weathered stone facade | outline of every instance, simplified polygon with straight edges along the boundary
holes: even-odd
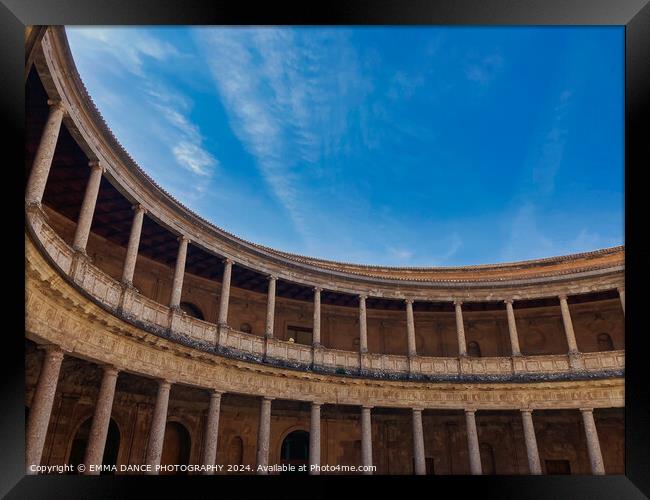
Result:
[[[171,198],[138,167],[110,133],[78,77],[62,28],[49,28],[27,79],[26,293],[27,465],[46,465],[111,463],[123,466],[182,464],[239,466],[211,473],[256,473],[258,464],[302,463],[376,467],[375,474],[425,474],[623,473],[624,329],[624,250],[617,248],[527,262],[459,268],[387,268],[331,262],[288,254],[244,241],[209,224]]]

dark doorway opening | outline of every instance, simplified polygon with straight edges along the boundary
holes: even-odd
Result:
[[[70,474],[77,474],[78,465],[83,462],[88,441],[92,418],[88,418],[78,429],[73,441],[68,462],[74,467]],[[102,462],[103,466],[116,466],[120,443],[120,434],[116,422],[111,418],[109,424]],[[101,470],[100,475],[112,475],[116,472],[109,470]],[[108,467],[104,467],[104,469],[111,469]]]
[[[188,430],[181,424],[177,422],[167,422],[166,426],[161,459],[161,466],[168,466],[172,465],[185,466],[189,465],[190,452],[191,446],[191,439]],[[183,475],[187,474],[187,470],[181,470],[179,466],[176,470],[161,470],[159,474],[174,474]]]
[[[281,451],[281,464],[294,465],[296,469],[294,472],[286,471],[281,474],[308,474],[309,444],[309,432],[298,430],[292,432],[286,436],[282,444]],[[302,471],[297,470],[303,465],[307,465],[306,470]]]

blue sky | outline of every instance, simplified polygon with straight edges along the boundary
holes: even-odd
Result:
[[[180,201],[216,225],[250,241],[299,254],[348,262],[405,266],[451,266],[533,259],[623,244],[624,220],[624,102],[623,29],[619,27],[327,27],[283,28],[183,27],[67,27],[70,45],[82,79],[113,132],[142,168]]]

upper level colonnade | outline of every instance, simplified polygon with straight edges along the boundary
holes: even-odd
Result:
[[[522,354],[516,316],[518,303],[535,302],[546,305],[559,305],[567,351],[549,359],[548,371],[622,370],[622,352],[615,361],[601,362],[612,354],[589,357],[578,348],[570,306],[571,302],[610,299],[616,295],[624,314],[625,302],[623,248],[617,248],[518,263],[450,268],[395,268],[337,263],[288,254],[241,240],[214,226],[188,210],[153,182],[133,161],[115,139],[89,97],[75,69],[63,28],[49,28],[34,58],[34,76],[42,87],[42,96],[35,87],[27,103],[34,119],[28,119],[28,143],[31,135],[34,148],[28,153],[29,171],[25,199],[32,233],[63,272],[100,302],[129,319],[216,347],[225,352],[247,352],[253,359],[282,360],[289,364],[338,367],[355,372],[390,371],[413,375],[478,373],[500,375],[513,372],[528,373],[537,365]],[[466,338],[466,310],[502,310],[507,321],[509,360],[497,358],[491,366],[472,361],[472,347]],[[174,269],[167,304],[155,304],[134,287],[134,275],[141,258],[143,233],[154,242],[153,224],[166,233],[159,247],[176,254],[161,259]],[[55,162],[75,171],[74,185],[82,186],[79,206],[75,206],[76,223],[70,246],[55,230],[44,207]],[[453,312],[458,356],[441,361],[418,352],[416,327],[419,311],[427,313],[438,311]],[[266,294],[264,336],[254,336],[235,328],[228,320],[234,267],[247,274],[246,279],[239,278],[240,288]],[[368,352],[368,314],[370,307],[403,313],[406,356],[385,357],[385,353]],[[199,274],[220,278],[217,321],[212,323],[188,316],[181,306],[189,265]],[[311,345],[292,344],[276,338],[276,298],[280,295],[312,303]],[[357,308],[358,348],[355,352],[333,349],[322,340],[322,304]],[[119,280],[113,279],[92,262],[87,253],[88,242],[97,224],[97,211],[102,211],[103,228],[97,233],[124,249]],[[56,212],[70,211],[69,193],[49,191]],[[107,222],[117,206],[121,210],[118,222]],[[102,283],[103,296],[97,296],[97,283]],[[154,249],[145,258],[154,258]]]

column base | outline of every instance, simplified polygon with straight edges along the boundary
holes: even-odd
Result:
[[[118,307],[118,312],[121,314],[128,314],[131,308],[133,298],[135,294],[139,293],[139,290],[133,286],[133,284],[129,282],[121,282],[122,291]]]
[[[365,351],[360,351],[359,356],[359,371],[360,375],[368,374],[371,370],[371,357],[366,349]]]
[[[324,349],[320,344],[318,345],[313,345],[312,348],[312,368],[315,366],[319,366],[323,364],[324,353]]]
[[[471,374],[472,372],[470,357],[465,354],[459,356],[459,374]]]
[[[170,331],[174,333],[179,334],[178,329],[179,331],[178,324],[179,320],[184,313],[179,306],[171,306],[168,317],[169,327]]]
[[[569,360],[569,364],[572,371],[582,371],[585,369],[584,360],[581,352],[571,352],[571,350],[568,354]]]
[[[87,266],[92,263],[90,258],[85,251],[75,249],[73,256],[72,263],[70,271],[70,275],[75,283],[82,285],[86,272]]]
[[[526,373],[527,369],[525,362],[521,353],[516,355],[512,355],[511,358],[512,369],[512,373],[515,374]]]
[[[45,211],[41,202],[39,201],[26,201],[25,205],[25,209],[28,214],[33,217],[39,217],[45,220],[45,221],[49,221],[49,216]]]
[[[419,357],[415,354],[408,354],[408,364],[409,378],[416,376],[421,373]]]
[[[217,341],[217,345],[223,346],[227,345],[227,339],[230,328],[226,323],[217,323],[217,333],[216,337]]]

